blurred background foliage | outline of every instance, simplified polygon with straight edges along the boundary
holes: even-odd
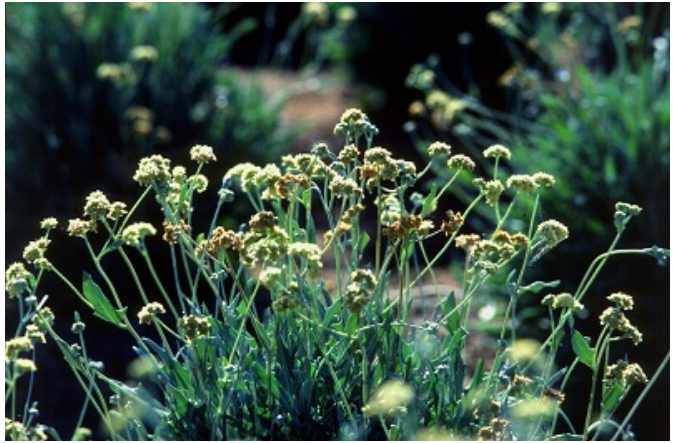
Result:
[[[450,142],[454,150],[481,159],[481,150],[493,143],[501,143],[513,150],[512,172],[523,173],[542,170],[556,175],[557,185],[543,202],[543,217],[560,219],[570,227],[571,237],[554,256],[545,257],[535,268],[549,279],[562,278],[572,288],[590,260],[610,241],[613,204],[619,199],[644,206],[644,213],[631,225],[623,246],[670,245],[670,211],[670,6],[666,3],[586,4],[398,3],[135,3],[14,3],[6,5],[5,260],[17,260],[24,245],[36,236],[38,223],[43,217],[74,218],[89,191],[100,188],[117,200],[134,198],[139,191],[130,178],[139,158],[157,152],[184,163],[188,148],[197,143],[213,145],[220,161],[208,171],[212,180],[228,167],[244,160],[263,164],[296,147],[302,127],[282,120],[290,91],[277,90],[271,95],[239,69],[277,68],[307,78],[325,72],[336,73],[352,105],[362,107],[381,130],[380,143],[405,158],[422,161],[424,148],[435,139]],[[668,292],[671,284],[667,270],[638,272],[639,262],[609,265],[596,299],[616,288],[644,297],[639,305],[646,339],[635,355],[650,374],[663,356],[660,335],[670,333]],[[662,438],[668,415],[667,401],[652,401],[637,414],[639,438]],[[45,423],[60,415],[43,407]],[[447,204],[459,207],[464,197],[459,194]],[[121,356],[118,343],[104,351]],[[53,260],[72,261],[68,251]],[[410,136],[419,150],[408,149]],[[484,225],[471,226],[477,233]]]
[[[231,165],[241,161],[266,162],[279,155],[293,137],[293,131],[280,125],[280,112],[284,100],[283,96],[267,97],[257,84],[242,81],[225,68],[232,46],[238,38],[257,26],[253,19],[242,20],[225,33],[218,31],[216,17],[226,21],[226,14],[213,14],[199,4],[181,3],[15,3],[6,7],[6,169],[7,229],[11,232],[34,231],[40,218],[49,214],[60,218],[70,216],[90,190],[101,187],[117,196],[135,195],[136,191],[129,179],[142,156],[157,152],[183,161],[190,146],[198,143],[209,144]],[[12,243],[14,250],[21,245]]]

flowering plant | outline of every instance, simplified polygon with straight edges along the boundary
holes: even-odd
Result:
[[[37,424],[30,388],[36,369],[34,346],[53,339],[87,396],[82,409],[92,408],[99,414],[104,431],[113,439],[329,439],[346,438],[427,439],[449,438],[510,439],[579,439],[604,431],[617,436],[625,433],[628,419],[616,425],[614,412],[633,385],[649,381],[637,364],[614,359],[609,351],[616,340],[631,340],[636,346],[643,337],[626,316],[635,301],[620,292],[607,297],[611,304],[598,319],[605,329],[594,343],[589,341],[575,328],[573,319],[584,307],[595,281],[608,259],[616,255],[647,254],[665,262],[669,251],[655,247],[636,251],[615,248],[627,224],[642,211],[637,205],[617,203],[615,215],[616,238],[608,251],[596,258],[576,291],[540,296],[547,309],[552,332],[542,344],[520,335],[517,302],[557,286],[558,282],[528,282],[525,271],[570,235],[559,220],[536,221],[540,194],[555,183],[550,174],[500,176],[497,164],[512,157],[508,149],[497,144],[483,151],[494,162],[493,177],[475,179],[475,196],[470,204],[438,216],[436,206],[459,176],[473,173],[475,162],[465,155],[451,155],[451,147],[438,141],[427,149],[433,165],[451,169],[453,178],[423,195],[415,191],[416,182],[431,170],[429,165],[422,170],[373,143],[378,130],[361,110],[349,109],[334,129],[345,138],[344,147],[335,153],[321,142],[309,153],[284,156],[281,164],[235,166],[224,174],[208,230],[195,233],[193,220],[204,215],[193,206],[195,194],[207,191],[209,182],[200,169],[217,158],[209,146],[192,147],[191,158],[198,166],[193,174],[158,154],[141,160],[133,178],[144,190],[136,203],[111,202],[101,190],[87,196],[82,218],[68,221],[66,233],[85,244],[93,266],[79,285],[61,273],[49,260],[51,239],[59,223],[53,217],[43,220],[44,235],[25,247],[24,261],[10,265],[6,272],[6,291],[21,313],[15,337],[6,342],[6,437],[14,439],[43,439],[58,432]],[[79,339],[73,344],[54,330],[54,318],[40,289],[46,277],[61,279],[94,315],[135,339],[137,381],[123,383],[106,375],[102,364],[88,357],[85,325],[76,313],[72,331]],[[486,283],[495,275],[507,273],[507,306],[498,328],[499,345],[471,362],[465,352],[469,337],[477,333],[480,321],[469,313],[479,303]],[[593,377],[585,424],[559,435],[566,384],[578,365],[587,365]],[[464,270],[460,284],[448,289],[437,280],[443,258],[452,250],[462,251]],[[231,201],[246,197],[255,213],[237,231],[220,224],[220,215]],[[144,307],[132,313],[127,295],[106,271],[112,265],[126,266]],[[161,241],[154,225],[133,219],[138,207],[153,195],[164,219]],[[484,202],[495,214],[490,233],[478,235],[469,228],[470,212]],[[160,279],[148,244],[162,242],[172,261],[172,282]],[[527,220],[513,220],[512,209],[519,200],[534,198],[534,211]],[[430,314],[419,319],[413,310],[432,293],[438,298]],[[561,368],[557,365],[560,346],[571,343],[575,360]],[[24,410],[17,409],[16,398],[26,379],[30,389]],[[87,437],[81,412],[73,439]],[[427,252],[430,241],[442,245],[436,254]],[[600,398],[599,418],[594,421],[594,398]],[[149,277],[141,279],[138,256]],[[507,205],[499,197],[509,192]]]

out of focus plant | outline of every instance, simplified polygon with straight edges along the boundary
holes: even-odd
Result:
[[[196,143],[205,137],[231,164],[245,160],[262,161],[277,153],[291,137],[290,131],[280,130],[281,99],[269,100],[258,87],[223,72],[222,67],[235,40],[255,24],[244,20],[225,33],[218,32],[209,12],[198,4],[180,3],[16,3],[7,7],[6,34],[6,148],[7,197],[19,211],[20,201],[34,201],[47,188],[79,198],[84,192],[80,184],[88,182],[106,183],[117,192],[126,191],[123,178],[134,168],[131,160],[141,154],[172,151],[173,147]],[[51,206],[50,211],[58,213],[61,208]]]
[[[280,43],[275,46],[269,61],[275,67],[286,68],[294,66],[313,72],[331,63],[337,67],[342,66],[348,57],[349,49],[346,38],[352,24],[357,18],[357,12],[354,6],[335,3],[313,2],[306,2],[302,5],[300,14],[287,29]],[[278,5],[271,3],[267,6],[269,14],[273,14]]]
[[[550,3],[525,5],[510,3],[487,15],[487,21],[501,32],[515,62],[498,80],[510,98],[510,108],[505,112],[499,112],[484,105],[474,90],[469,95],[457,90],[438,68],[438,61],[432,58],[425,64],[413,67],[407,85],[422,92],[424,97],[410,106],[410,113],[417,118],[415,126],[419,139],[435,140],[437,131],[450,135],[470,152],[476,152],[479,146],[499,141],[519,154],[514,162],[515,169],[534,167],[554,174],[565,184],[559,188],[549,215],[570,220],[572,231],[590,238],[606,232],[600,221],[612,211],[610,203],[616,196],[644,202],[656,210],[650,215],[645,230],[655,242],[667,237],[667,223],[662,223],[660,217],[668,212],[670,169],[670,67],[668,14],[661,10],[664,4],[564,4]]]

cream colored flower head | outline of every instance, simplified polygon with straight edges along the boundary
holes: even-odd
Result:
[[[495,144],[486,149],[483,153],[486,158],[504,158],[509,160],[511,157],[511,153],[509,149],[499,144]]]
[[[195,145],[190,151],[190,155],[192,160],[200,164],[204,164],[213,161],[217,160],[212,147],[205,145]]]

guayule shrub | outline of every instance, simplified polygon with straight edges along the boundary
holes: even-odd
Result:
[[[606,297],[610,305],[595,321],[604,327],[598,338],[589,342],[575,327],[575,317],[589,304],[601,303],[591,287],[608,259],[616,255],[645,254],[666,262],[668,249],[617,250],[616,246],[625,228],[641,212],[638,206],[618,202],[615,213],[616,238],[608,251],[596,258],[580,285],[572,292],[539,294],[560,283],[528,280],[527,269],[573,235],[560,220],[537,221],[540,192],[553,192],[554,178],[547,173],[503,177],[497,162],[509,160],[511,152],[501,144],[488,147],[482,154],[496,164],[492,178],[474,178],[472,203],[438,214],[437,205],[460,175],[472,176],[475,162],[439,141],[429,146],[430,161],[453,172],[449,181],[423,195],[416,188],[416,182],[429,172],[373,143],[378,130],[361,110],[346,110],[334,131],[345,136],[344,148],[336,152],[320,143],[309,153],[285,156],[279,165],[240,164],[224,173],[215,210],[194,207],[194,194],[206,192],[211,183],[201,172],[204,165],[217,160],[210,146],[196,145],[190,152],[196,168],[173,164],[160,154],[141,159],[133,178],[143,191],[136,203],[112,202],[102,190],[94,191],[86,198],[82,218],[71,219],[64,229],[72,242],[83,242],[91,260],[82,262],[84,281],[75,283],[50,262],[52,237],[60,235],[57,219],[43,220],[44,234],[25,248],[24,261],[11,264],[6,271],[6,292],[19,309],[19,327],[5,346],[7,397],[6,437],[16,439],[43,439],[58,432],[39,424],[31,386],[38,367],[34,348],[53,340],[87,395],[72,438],[84,438],[97,423],[83,423],[84,411],[94,409],[108,438],[119,439],[364,439],[477,438],[482,440],[581,439],[600,431],[621,436],[631,416],[618,424],[614,412],[634,385],[655,382],[664,366],[649,379],[640,366],[611,354],[614,341],[629,340],[637,346],[644,338],[626,314],[637,302],[622,291]],[[85,324],[76,312],[71,330],[78,340],[74,343],[54,330],[54,319],[41,288],[44,279],[61,279],[99,322],[107,322],[134,339],[138,359],[129,366],[137,381],[117,381],[105,374],[104,364],[88,357],[96,324]],[[470,314],[472,307],[488,304],[486,284],[499,275],[506,275],[507,306],[495,316],[498,345],[467,361],[467,337],[478,332],[481,320]],[[543,343],[521,334],[518,301],[535,298],[548,308],[549,336]],[[587,398],[586,423],[564,436],[556,428],[567,396]],[[450,290],[437,284],[438,262],[451,251],[464,258],[461,286]],[[237,228],[220,225],[220,214],[235,200],[247,201],[255,213]],[[593,383],[589,393],[566,391],[567,383],[579,364],[589,368]],[[469,216],[479,204],[492,211],[494,222],[489,233],[474,233]],[[140,204],[150,204],[164,216],[162,227],[135,218]],[[168,254],[172,261],[172,278],[161,279],[152,261],[155,254]],[[109,266],[127,268],[135,289],[131,291],[108,277]],[[436,293],[432,313],[423,318],[412,315],[412,304]],[[512,207],[533,198],[535,208],[527,220],[512,220]],[[574,361],[565,362],[558,352],[563,343],[574,350]],[[197,232],[192,221],[205,216],[211,219],[208,230]],[[25,414],[16,407],[17,397],[27,389]],[[427,242],[439,243],[439,252],[428,254]],[[374,223],[364,223],[368,208],[374,215]]]

